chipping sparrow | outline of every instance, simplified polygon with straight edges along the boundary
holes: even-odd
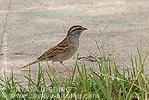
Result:
[[[68,69],[63,63],[64,60],[67,60],[72,57],[77,50],[79,45],[79,37],[84,30],[87,30],[87,28],[85,28],[79,25],[75,25],[77,26],[72,26],[69,30],[65,38],[65,39],[55,46],[47,51],[35,61],[22,67],[23,68],[24,68],[31,65],[41,61],[45,61],[48,60],[48,61],[52,60],[53,68],[54,66],[54,62],[60,62],[68,71]],[[53,70],[55,71],[54,67]]]

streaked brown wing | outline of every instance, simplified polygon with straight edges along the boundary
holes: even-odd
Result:
[[[66,37],[64,40],[54,47],[45,52],[45,53],[37,59],[42,60],[46,60],[46,58],[50,59],[54,56],[60,53],[62,53],[68,50],[68,43]]]

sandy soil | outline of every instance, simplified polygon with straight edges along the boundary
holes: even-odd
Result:
[[[132,51],[136,57],[137,46],[142,42],[142,56],[144,57],[147,52],[149,52],[149,4],[149,0],[74,0],[65,0],[61,1],[57,0],[24,0],[11,0],[9,9],[9,0],[0,0],[0,21],[1,55],[1,67],[0,69],[3,73],[3,69],[7,69],[6,70],[9,75],[13,67],[14,73],[19,74],[17,79],[22,80],[22,75],[27,75],[26,69],[23,71],[19,68],[27,64],[32,61],[33,61],[44,52],[58,43],[64,38],[66,34],[68,29],[73,25],[79,24],[89,29],[81,35],[80,40],[80,46],[78,52],[81,56],[86,56],[91,54],[84,48],[86,48],[97,54],[99,54],[95,44],[95,40],[97,40],[101,48],[106,55],[109,50],[111,55],[116,61],[118,65],[122,68],[131,66],[131,53]],[[76,55],[70,59],[65,61],[65,65],[70,66],[75,63]],[[35,77],[37,76],[38,68],[36,64],[31,67],[33,71],[32,76]],[[60,70],[64,68],[58,63],[56,63],[56,69]],[[147,74],[149,71],[149,60],[147,60],[146,64],[146,68]],[[7,13],[8,13],[5,30],[3,35],[3,28],[5,21]],[[40,64],[42,65],[43,69],[47,69],[46,63],[44,62]],[[4,60],[5,56],[7,59],[7,63],[8,65],[4,67]],[[62,73],[67,76],[67,73]]]

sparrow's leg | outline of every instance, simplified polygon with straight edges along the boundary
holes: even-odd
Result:
[[[69,70],[69,68],[64,65],[63,62],[59,62],[67,69],[65,70],[71,72],[73,71]]]
[[[54,62],[52,60],[52,68],[55,73],[56,71],[54,67]]]

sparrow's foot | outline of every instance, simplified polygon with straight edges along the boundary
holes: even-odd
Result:
[[[71,72],[73,71],[69,69],[65,69],[64,72]]]
[[[66,71],[65,69],[64,72],[72,72],[68,67],[63,64],[63,62],[59,62],[65,67]]]

